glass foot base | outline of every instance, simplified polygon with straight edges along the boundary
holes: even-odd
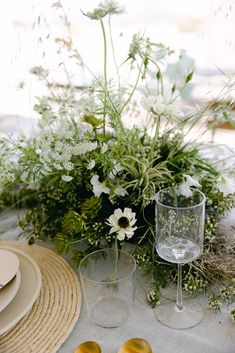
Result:
[[[184,307],[181,311],[177,311],[175,302],[168,303],[160,305],[155,309],[155,314],[158,320],[163,324],[171,328],[178,329],[184,329],[193,327],[197,325],[202,321],[204,313],[201,305],[193,300],[190,299],[185,301]]]

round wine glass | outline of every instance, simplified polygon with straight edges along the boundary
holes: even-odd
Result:
[[[203,249],[205,206],[205,197],[203,193],[197,189],[189,188],[186,196],[181,194],[178,187],[170,187],[159,191],[156,195],[156,248],[160,257],[167,261],[178,264],[177,294],[176,299],[176,303],[171,302],[161,305],[156,308],[156,316],[160,322],[169,327],[180,329],[196,326],[203,319],[203,309],[200,304],[191,299],[187,299],[186,303],[183,304],[182,295],[182,265],[192,261],[199,257]]]

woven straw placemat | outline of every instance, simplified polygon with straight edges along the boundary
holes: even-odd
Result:
[[[58,350],[68,337],[73,329],[79,317],[81,304],[81,290],[77,275],[65,259],[58,255],[54,252],[44,247],[36,245],[29,245],[18,242],[6,241],[0,241],[0,245],[15,247],[20,250],[25,252],[35,259],[41,270],[42,276],[42,287],[38,298],[29,313],[24,316],[17,325],[4,335],[0,337],[0,353],[54,353]]]

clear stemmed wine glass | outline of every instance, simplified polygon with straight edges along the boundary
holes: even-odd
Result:
[[[198,324],[203,319],[203,309],[199,303],[192,299],[187,299],[183,305],[182,296],[182,265],[192,261],[199,257],[203,248],[204,229],[205,207],[205,196],[201,191],[192,188],[188,190],[190,195],[185,196],[179,193],[179,187],[170,187],[159,191],[156,195],[156,248],[159,256],[169,262],[178,264],[178,270],[177,291],[176,302],[170,302],[161,305],[156,308],[156,316],[160,322],[169,327],[180,329],[192,327]]]

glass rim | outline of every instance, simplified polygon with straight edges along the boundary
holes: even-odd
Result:
[[[80,279],[82,277],[89,281],[94,283],[111,284],[115,282],[119,282],[123,281],[129,277],[136,271],[137,265],[134,256],[127,251],[120,249],[118,249],[118,252],[127,255],[133,262],[133,267],[131,271],[126,276],[119,279],[107,281],[104,282],[104,281],[92,279],[82,273],[82,263],[89,257],[97,253],[102,252],[116,252],[116,249],[114,248],[106,248],[102,249],[96,250],[86,255],[81,261],[79,265],[79,271]]]
[[[159,200],[159,195],[163,192],[172,189],[177,189],[178,187],[179,186],[174,186],[172,187],[168,187],[158,191],[155,196],[155,199],[158,204],[165,207],[165,208],[174,209],[191,209],[196,208],[201,206],[206,203],[205,202],[206,198],[204,193],[201,191],[199,189],[190,187],[190,191],[191,190],[195,191],[202,196],[202,200],[201,201],[197,203],[192,206],[170,206],[165,204],[160,201]]]

